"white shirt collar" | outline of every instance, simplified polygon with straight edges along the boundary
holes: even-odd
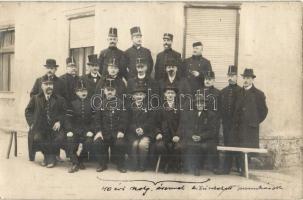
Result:
[[[247,90],[251,89],[253,85],[251,85],[247,87],[244,87],[245,90]]]
[[[97,78],[98,76],[97,72],[96,74],[91,73],[91,75],[93,78]]]
[[[168,76],[169,80],[171,83],[175,80],[176,74],[173,75],[175,76],[170,77],[172,76]]]
[[[143,79],[147,76],[146,75],[145,73],[142,77],[139,73],[138,76],[139,79]]]

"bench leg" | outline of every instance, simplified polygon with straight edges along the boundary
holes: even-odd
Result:
[[[11,149],[13,140],[13,132],[10,132],[10,136],[8,148],[7,150],[7,154],[6,158],[9,159]]]
[[[161,155],[159,155],[158,158],[156,166],[156,168],[155,172],[158,173],[161,160]]]
[[[245,157],[245,177],[248,178],[249,178],[248,165],[248,157],[247,153],[244,153]]]
[[[17,157],[17,133],[18,132],[14,131],[14,148],[15,146],[14,153],[15,157]]]

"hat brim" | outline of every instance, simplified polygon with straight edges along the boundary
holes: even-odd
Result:
[[[130,35],[135,36],[142,36],[142,33],[133,33]]]
[[[54,68],[55,67],[59,67],[59,65],[44,65],[44,67]]]
[[[255,75],[251,75],[241,74],[242,77],[249,77],[256,78],[256,76]]]
[[[99,66],[99,64],[98,63],[94,63],[88,62],[87,65],[94,66]]]
[[[53,85],[53,81],[43,81],[40,83],[44,84],[48,83],[52,83]]]

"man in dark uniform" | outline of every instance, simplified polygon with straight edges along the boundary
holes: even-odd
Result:
[[[237,66],[231,65],[228,69],[228,73],[227,73],[229,85],[224,88],[220,91],[221,115],[223,129],[224,145],[227,146],[238,146],[238,142],[237,144],[236,139],[237,138],[235,134],[232,130],[234,110],[235,110],[236,97],[237,93],[241,90],[241,87],[237,85]],[[239,153],[235,152],[225,152],[224,157],[224,161],[223,165],[225,166],[220,166],[220,169],[215,173],[218,174],[229,174],[232,167],[233,159],[237,162]]]
[[[111,59],[114,57],[116,60],[116,65],[117,63],[119,70],[120,68],[119,75],[121,77],[126,77],[127,73],[126,68],[126,63],[125,56],[123,51],[117,48],[118,37],[117,28],[111,28],[109,29],[108,40],[109,46],[108,48],[101,51],[99,57],[99,64],[100,68],[99,71],[102,76],[108,74],[107,67],[110,58]]]
[[[63,75],[59,77],[63,80],[66,90],[66,102],[68,107],[70,107],[70,105],[71,101],[77,98],[77,96],[75,90],[79,77],[77,74],[77,67],[75,61],[73,57],[68,57],[66,60],[66,66],[67,72]]]
[[[101,76],[99,73],[99,66],[97,56],[98,55],[94,54],[88,56],[88,61],[90,61],[86,64],[89,66],[89,73],[83,76],[83,79],[87,88],[88,92],[88,98],[90,98],[94,95],[96,88],[96,86],[101,77]]]
[[[29,154],[31,162],[35,159],[35,152],[38,150],[43,151],[44,159],[41,165],[50,168],[54,167],[56,164],[56,160],[55,156],[58,149],[64,145],[65,139],[65,135],[63,131],[64,124],[65,120],[66,110],[65,99],[57,94],[53,93],[53,79],[47,76],[44,76],[40,79],[41,83],[41,88],[42,92],[38,94],[31,97],[30,101],[25,110],[25,116],[30,129],[28,138]]]
[[[209,71],[212,71],[212,67],[210,61],[203,57],[202,54],[203,47],[201,42],[196,42],[194,43],[193,44],[193,53],[192,57],[185,59],[183,63],[183,67],[185,71],[186,77],[187,77],[189,81],[193,91],[197,91],[196,90],[200,85],[204,83],[204,74]]]
[[[126,59],[126,65],[128,72],[127,79],[131,78],[136,76],[137,74],[136,68],[137,58],[143,58],[146,60],[147,66],[147,76],[151,76],[150,75],[153,69],[153,60],[151,55],[151,51],[149,49],[142,47],[142,36],[141,32],[140,27],[134,27],[130,29],[133,44],[134,45],[125,51]]]
[[[197,98],[196,102],[195,100],[194,110],[189,110],[182,116],[181,121],[181,128],[180,130],[182,137],[184,145],[184,164],[186,169],[194,172],[195,176],[200,176],[200,170],[202,161],[205,161],[207,157],[215,158],[216,150],[216,136],[217,116],[211,109],[205,110],[204,100],[207,104],[207,101],[202,98]],[[215,164],[215,159],[211,159],[211,165],[214,166]]]
[[[244,81],[243,84],[243,88],[237,93],[236,100],[234,115],[234,129],[238,137],[238,143],[240,147],[255,148],[259,148],[259,126],[265,119],[267,115],[268,111],[267,107],[264,93],[260,90],[255,87],[253,83],[255,77],[253,69],[247,69],[247,67],[242,75]],[[242,159],[241,165],[242,173],[244,173],[244,159]]]
[[[106,71],[107,71],[106,75],[102,76],[100,80],[98,82],[96,88],[96,94],[101,94],[101,90],[103,89],[104,91],[105,82],[106,84],[107,80],[111,79],[113,83],[116,87],[116,94],[120,99],[122,95],[126,93],[126,83],[124,79],[122,77],[118,76],[120,70],[119,66],[115,57],[114,57],[112,58],[107,59]]]
[[[164,51],[160,52],[157,56],[155,66],[155,80],[160,80],[165,78],[166,70],[166,66],[167,60],[176,60],[176,63],[179,65],[176,67],[181,68],[178,66],[182,64],[181,55],[180,53],[172,49],[173,37],[173,35],[169,33],[165,33],[163,36],[163,41]],[[181,70],[179,70],[180,75],[184,75],[184,72]]]
[[[126,132],[128,119],[127,112],[123,107],[121,99],[117,98],[116,91],[116,87],[112,80],[108,79],[105,84],[104,91],[106,97],[102,103],[102,108],[97,111],[95,119],[96,133],[94,140],[94,147],[97,160],[99,165],[96,171],[99,172],[103,171],[107,169],[107,163],[108,159],[109,147],[111,150],[111,160],[117,164],[117,168],[120,172],[124,173],[126,172],[125,163],[125,155],[127,151]]]
[[[87,89],[82,79],[79,79],[75,89],[77,97],[71,103],[71,112],[68,114],[66,126],[67,138],[67,151],[71,161],[72,165],[67,172],[72,173],[78,171],[78,169],[85,169],[83,162],[84,158],[86,157],[88,152],[92,154],[92,148],[94,132],[95,129],[94,124],[94,111],[91,106],[91,100],[87,97],[88,93]],[[77,152],[80,143],[82,146],[82,151],[77,156]]]
[[[142,85],[136,85],[135,87],[131,88],[130,93],[131,91],[133,101],[129,102],[129,124],[127,132],[128,138],[130,142],[131,146],[130,155],[131,159],[130,159],[132,166],[132,170],[137,171],[135,170],[145,171],[147,163],[147,159],[151,140],[155,137],[155,112],[151,109],[149,111],[147,104],[148,99],[147,96],[147,90],[146,86]]]
[[[164,173],[168,173],[173,167],[175,171],[180,171],[181,167],[181,159],[182,145],[181,145],[179,129],[181,112],[179,102],[177,96],[178,92],[178,88],[173,85],[166,85],[163,92],[164,92],[163,108],[159,111],[157,119],[157,125],[156,136],[152,151],[151,151],[156,158],[159,154],[162,157],[161,162],[164,167]]]
[[[43,77],[49,77],[53,82],[53,93],[54,93],[61,96],[65,98],[67,97],[67,90],[64,83],[62,79],[57,77],[55,74],[57,70],[58,66],[56,63],[56,60],[52,59],[48,59],[47,58],[46,63],[44,66],[46,70],[46,74],[44,76],[40,77],[37,79],[36,80],[30,94],[31,97],[42,92],[41,86]]]

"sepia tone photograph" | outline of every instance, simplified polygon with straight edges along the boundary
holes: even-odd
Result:
[[[303,94],[302,35],[303,5],[301,1],[89,1],[0,1],[0,199],[234,199],[303,199],[303,137]]]

